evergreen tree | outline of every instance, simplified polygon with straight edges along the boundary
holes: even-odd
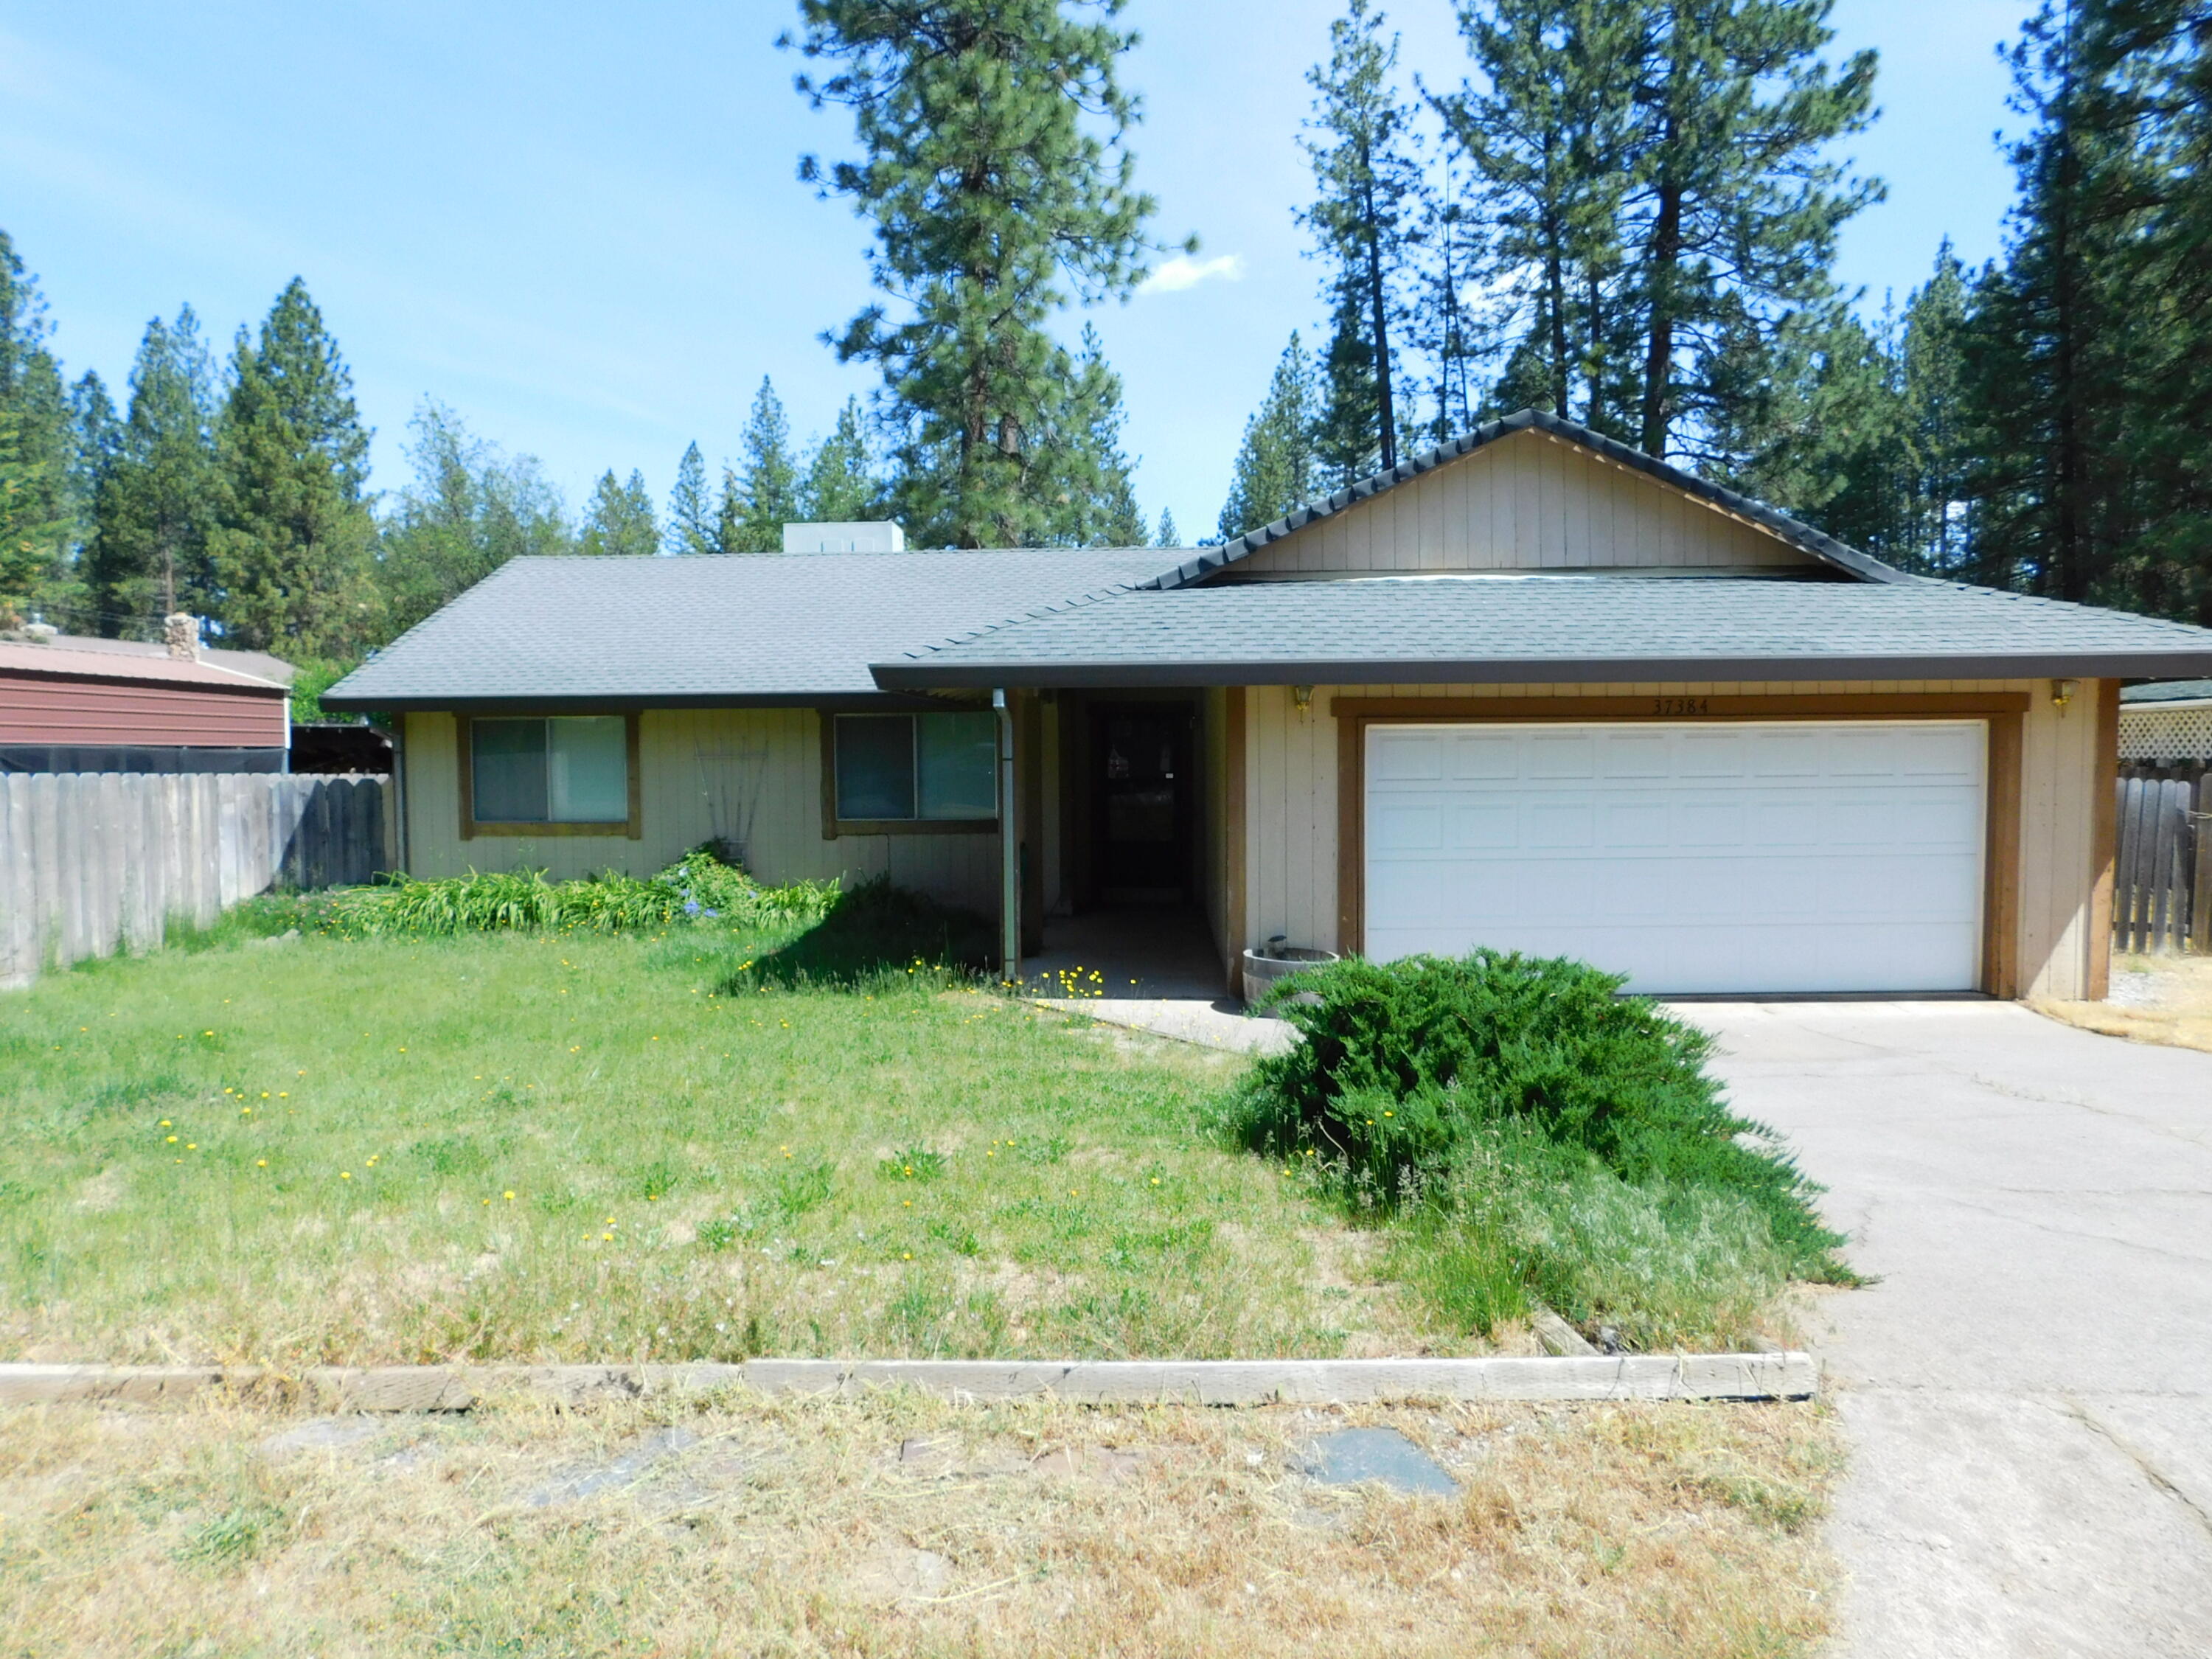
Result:
[[[1346,15],[1330,25],[1330,62],[1309,72],[1317,97],[1306,148],[1319,194],[1299,217],[1316,238],[1332,329],[1322,366],[1325,392],[1320,413],[1316,450],[1339,483],[1396,465],[1400,383],[1395,331],[1402,319],[1420,182],[1411,113],[1395,85],[1398,38],[1383,36],[1384,15],[1370,0],[1351,0]]]
[[[649,556],[660,553],[661,543],[651,495],[640,471],[633,470],[626,482],[619,482],[611,468],[598,482],[587,508],[579,550],[592,556]]]
[[[882,487],[876,477],[863,416],[857,398],[848,398],[831,432],[817,447],[810,462],[802,493],[805,517],[815,522],[853,522],[871,520],[877,515]]]
[[[1261,406],[1249,421],[1234,467],[1231,493],[1218,520],[1218,535],[1224,542],[1277,520],[1321,493],[1316,445],[1316,420],[1311,368],[1298,334],[1294,331],[1275,369]]]
[[[769,380],[764,376],[742,436],[743,459],[738,476],[741,508],[735,544],[725,545],[727,551],[770,552],[782,550],[782,525],[803,520],[798,468],[792,453],[787,417]]]
[[[1178,549],[1182,545],[1180,532],[1170,509],[1163,508],[1154,545],[1164,549]]]
[[[1634,441],[1633,341],[1622,225],[1634,112],[1631,72],[1641,47],[1646,8],[1611,0],[1462,0],[1459,27],[1482,76],[1451,94],[1431,97],[1452,150],[1464,159],[1468,178],[1464,214],[1486,224],[1487,240],[1472,253],[1471,278],[1493,297],[1469,328],[1474,349],[1503,353],[1492,404],[1502,410],[1537,405],[1623,441]],[[1448,179],[1443,201],[1459,207]]]
[[[714,502],[707,485],[703,458],[696,441],[689,445],[679,462],[669,505],[669,524],[666,550],[677,554],[714,553],[720,550]]]
[[[729,554],[744,550],[744,500],[743,488],[733,469],[726,462],[723,464],[721,483],[717,499],[714,534],[717,552]]]
[[[0,231],[0,608],[19,611],[51,598],[66,580],[76,518],[70,493],[68,407],[58,365],[46,343],[50,332],[43,301],[5,231]]]
[[[1442,169],[1441,188],[1423,193],[1417,240],[1424,258],[1413,272],[1406,333],[1407,345],[1430,366],[1426,387],[1434,411],[1422,425],[1431,442],[1440,443],[1475,426],[1480,394],[1477,375],[1482,327],[1466,296],[1483,262],[1482,224],[1477,214],[1459,198],[1455,168],[1448,157]]]
[[[1125,137],[1139,111],[1116,78],[1116,64],[1136,38],[1115,26],[1124,0],[801,0],[802,29],[782,42],[833,68],[824,79],[802,73],[796,84],[817,108],[835,103],[853,111],[861,158],[828,165],[806,157],[801,176],[849,200],[877,234],[870,274],[890,302],[866,307],[833,338],[841,360],[874,362],[884,374],[884,423],[898,438],[901,509],[920,542],[971,546],[1030,544],[1051,536],[1062,507],[1037,442],[1078,372],[1046,325],[1066,301],[1126,295],[1144,275],[1152,199],[1134,191]]]
[[[157,638],[161,617],[182,610],[202,617],[216,613],[218,599],[209,549],[216,524],[221,483],[214,439],[215,403],[212,361],[191,307],[185,306],[173,324],[150,320],[133,362],[128,410],[112,459],[93,485],[93,531],[82,560],[88,601],[102,635]]]
[[[1963,357],[1972,290],[1965,271],[1947,237],[1929,280],[1911,296],[1905,309],[1899,370],[1908,453],[1902,510],[1906,526],[1899,557],[1907,566],[1935,575],[1962,574],[1970,553],[1974,439]]]
[[[377,578],[382,594],[383,631],[390,637],[411,627],[516,556],[573,554],[577,544],[559,496],[531,456],[507,457],[496,446],[472,436],[453,410],[426,398],[410,422],[411,440],[405,451],[414,472],[380,526]]]
[[[368,434],[359,421],[348,370],[301,279],[295,276],[281,293],[255,339],[241,328],[233,355],[232,380],[216,432],[222,509],[208,545],[220,598],[217,614],[227,641],[306,659],[346,659],[380,631],[374,573],[374,526],[366,495]]]
[[[1148,528],[1135,501],[1129,462],[1121,447],[1125,418],[1121,378],[1107,364],[1097,331],[1086,325],[1071,383],[1049,404],[1036,441],[1032,479],[1045,507],[1039,539],[1044,545],[1139,547],[1149,541]]]
[[[1692,453],[1723,459],[1712,446],[1697,443],[1705,425],[1725,419],[1729,357],[1741,358],[1741,335],[1772,339],[1804,310],[1830,303],[1835,236],[1844,221],[1881,194],[1878,185],[1856,181],[1821,152],[1871,121],[1875,53],[1861,52],[1834,72],[1819,55],[1833,37],[1826,21],[1832,0],[1669,0],[1638,8],[1644,19],[1643,50],[1635,62],[1630,185],[1621,220],[1640,354],[1637,446],[1664,459],[1686,426]]]

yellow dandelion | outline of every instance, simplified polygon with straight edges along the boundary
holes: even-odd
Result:
[[[505,1191],[504,1197],[507,1201],[513,1201],[515,1198],[516,1194],[513,1190]]]
[[[266,1168],[268,1164],[268,1160],[264,1158],[257,1160],[257,1167],[263,1168]]]
[[[179,1138],[176,1135],[173,1134],[167,1137],[166,1139],[167,1144],[173,1144],[177,1143]]]
[[[348,1171],[341,1171],[340,1176],[340,1179],[349,1181],[352,1177],[351,1172]]]

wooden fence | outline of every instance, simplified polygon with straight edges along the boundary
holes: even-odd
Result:
[[[172,917],[209,925],[229,905],[276,885],[307,888],[365,882],[390,866],[386,778],[276,775],[0,774],[0,987],[26,985],[40,969],[120,951],[158,946]]]
[[[2118,783],[2118,830],[2113,909],[2115,949],[2136,951],[2212,951],[2212,775],[2202,761],[2166,765],[2137,762],[2123,763]]]

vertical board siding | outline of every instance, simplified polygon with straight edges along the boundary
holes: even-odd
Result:
[[[1668,567],[1802,567],[1818,562],[1770,532],[1668,485],[1546,434],[1515,434],[1292,533],[1237,563],[1239,575],[1407,570],[1559,569]]]
[[[2029,692],[2032,703],[2022,722],[2018,963],[2021,994],[2064,999],[2082,996],[2091,981],[2094,904],[2097,885],[2094,826],[2095,799],[2112,782],[2097,775],[2098,696],[2112,694],[2106,684],[2089,681],[2066,709],[2049,700],[2049,681],[1647,684],[1351,685],[1316,687],[1310,713],[1301,717],[1285,688],[1249,689],[1248,921],[1237,951],[1280,933],[1298,945],[1343,950],[1338,933],[1338,722],[1327,712],[1334,696],[1465,697],[1783,696],[1820,694]]]
[[[0,987],[27,984],[40,970],[114,952],[155,948],[172,918],[209,926],[227,907],[277,885],[304,888],[365,883],[390,867],[382,805],[388,781],[381,777],[260,774],[227,775],[0,774]]]
[[[646,710],[640,721],[641,836],[486,835],[461,838],[458,726],[451,713],[410,714],[403,748],[410,873],[424,878],[526,867],[544,868],[552,879],[574,878],[611,870],[641,877],[656,872],[702,842],[719,840],[735,848],[751,873],[769,884],[841,877],[848,885],[880,876],[950,903],[994,914],[998,904],[998,837],[988,833],[824,836],[823,825],[820,718],[814,709],[783,708]]]

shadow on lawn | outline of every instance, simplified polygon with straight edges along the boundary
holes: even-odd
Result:
[[[993,942],[993,925],[981,915],[946,906],[878,878],[860,884],[842,897],[823,921],[762,950],[757,956],[726,975],[721,988],[726,994],[770,988],[787,988],[805,985],[846,988],[907,973],[911,969],[979,973],[988,965]]]

